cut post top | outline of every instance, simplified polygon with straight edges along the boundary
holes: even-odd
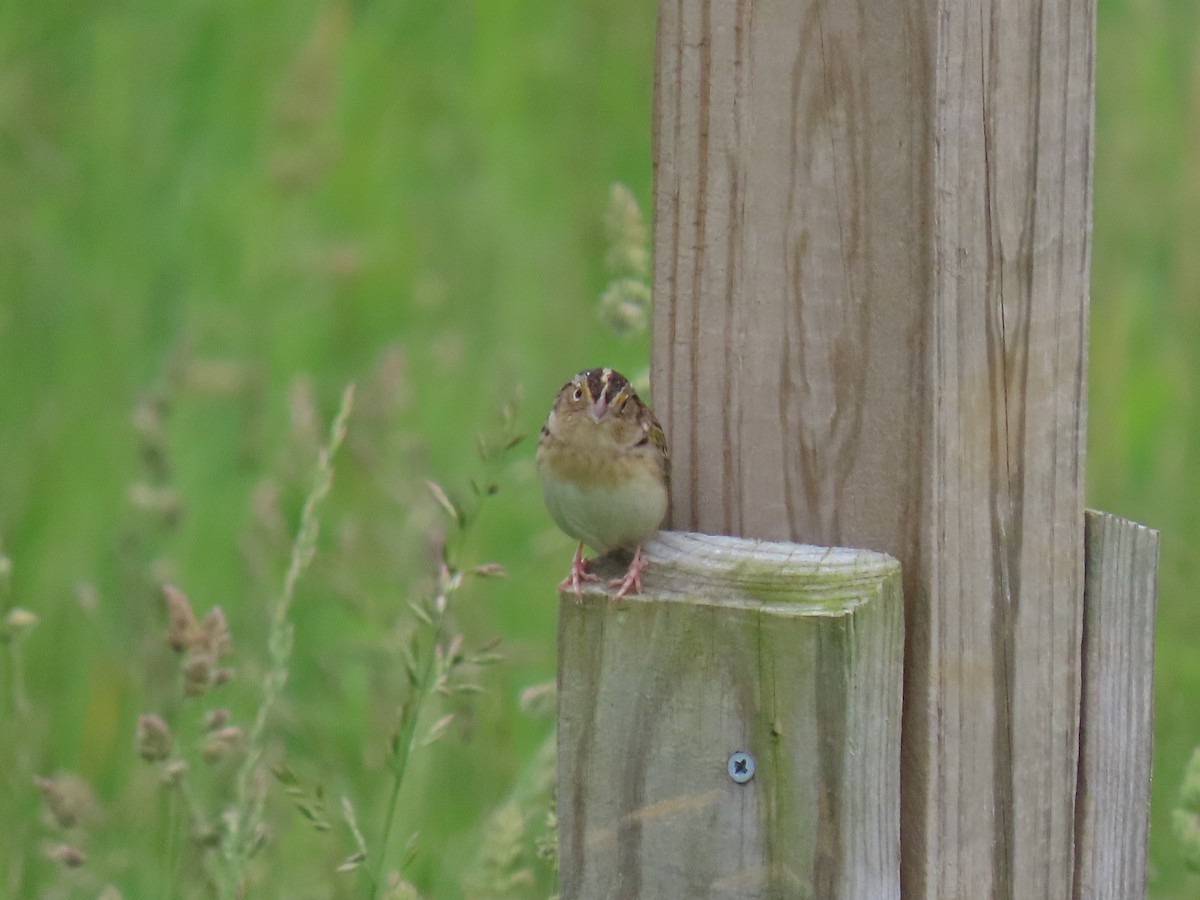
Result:
[[[782,613],[840,616],[851,612],[877,595],[880,582],[900,575],[900,563],[888,554],[862,549],[827,547],[689,532],[661,531],[642,548],[649,564],[643,575],[643,594],[624,597],[622,603],[655,598],[702,605],[763,608]],[[605,579],[619,575],[623,568],[609,556],[595,561],[593,570]],[[605,595],[605,590],[593,584],[584,588],[585,594]]]

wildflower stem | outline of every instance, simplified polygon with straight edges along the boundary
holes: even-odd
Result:
[[[392,784],[386,809],[384,823],[371,876],[368,896],[369,900],[375,900],[383,879],[387,853],[401,790],[409,761],[411,757],[420,715],[431,693],[436,655],[436,648],[442,636],[446,605],[439,603],[440,609],[435,607],[435,617],[432,628],[433,640],[423,664],[413,700],[413,706],[401,733],[394,746],[394,753],[388,764],[392,774]]]
[[[181,801],[174,791],[167,791],[167,818],[164,879],[164,897],[172,897],[177,896],[179,869],[180,832],[183,826],[181,819],[180,810]]]
[[[444,688],[446,677],[455,664],[456,642],[461,642],[461,636],[454,636],[443,649],[444,631],[451,597],[463,584],[463,573],[459,563],[465,555],[465,547],[484,503],[499,488],[491,477],[508,452],[523,439],[514,432],[515,404],[509,403],[502,410],[502,440],[494,446],[481,436],[477,440],[486,478],[483,489],[472,479],[476,497],[473,508],[456,504],[442,487],[434,482],[426,483],[433,497],[455,525],[450,535],[441,537],[440,559],[432,601],[427,608],[419,603],[409,605],[417,619],[416,630],[428,629],[432,640],[423,658],[414,640],[405,663],[410,679],[411,696],[401,708],[399,730],[390,750],[388,762],[392,777],[380,840],[366,869],[368,900],[376,900],[383,882],[389,846],[407,767],[417,743],[417,730],[424,711],[434,693]],[[421,746],[437,739],[439,726],[435,725]]]

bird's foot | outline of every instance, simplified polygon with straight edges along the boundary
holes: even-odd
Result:
[[[582,603],[582,584],[586,582],[600,582],[601,580],[598,576],[588,571],[587,567],[590,560],[582,556],[583,543],[580,543],[575,553],[569,574],[558,586],[559,592],[570,589],[575,593],[576,603]]]
[[[609,581],[609,587],[615,587],[619,588],[610,600],[614,603],[630,593],[641,593],[642,587],[640,575],[648,563],[639,544],[624,577]]]

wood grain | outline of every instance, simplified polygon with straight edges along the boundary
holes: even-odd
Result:
[[[883,554],[665,531],[646,547],[645,592],[612,604],[604,592],[591,591],[580,604],[569,591],[559,601],[559,887],[562,900],[647,900],[820,897],[824,900],[899,900],[899,766],[903,609],[899,565]],[[725,768],[732,752],[751,752],[758,768],[748,784],[733,783]]]
[[[1075,900],[1138,900],[1145,897],[1153,712],[1153,653],[1158,545],[1158,532],[1106,513],[1087,511],[1083,699],[1079,787],[1076,826],[1077,843]]]
[[[1092,0],[881,0],[871,4],[804,0],[661,0],[656,68],[653,398],[673,448],[672,528],[887,550],[904,562],[907,619],[902,841],[905,897],[1067,900],[1072,892],[1082,625],[1085,347],[1090,241],[1093,20]]]

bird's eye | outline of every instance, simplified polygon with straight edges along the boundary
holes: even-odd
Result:
[[[582,391],[580,388],[576,388],[573,395],[573,400],[578,401],[582,399]]]

